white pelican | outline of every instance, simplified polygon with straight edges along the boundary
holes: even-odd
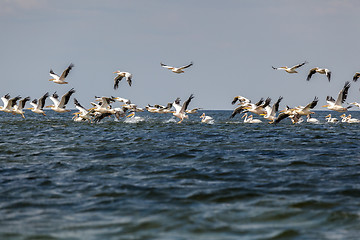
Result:
[[[132,82],[132,74],[128,72],[122,72],[118,70],[112,73],[116,73],[117,75],[114,79],[114,89],[116,89],[119,87],[119,83],[125,76],[125,78],[131,88]]]
[[[315,118],[312,118],[310,113],[309,115],[308,113],[307,118],[307,122],[310,123],[318,124],[319,122],[319,120]]]
[[[190,63],[190,64],[180,67],[177,68],[177,67],[168,66],[168,65],[161,63],[160,63],[162,67],[169,69],[173,72],[176,73],[184,73],[183,69],[187,68],[193,65],[193,62]]]
[[[94,111],[89,111],[80,104],[76,98],[74,98],[74,104],[75,106],[79,111],[80,112],[76,113],[73,114],[78,115],[74,117],[74,121],[90,121],[91,123],[91,115],[93,112]]]
[[[261,123],[262,121],[258,119],[253,119],[253,115],[250,115],[249,118],[247,113],[246,113],[241,117],[244,118],[244,123]]]
[[[178,124],[182,122],[186,117],[187,120],[188,116],[187,114],[186,116],[186,110],[189,104],[194,97],[192,93],[189,98],[184,102],[182,106],[180,104],[180,98],[177,98],[173,103],[173,107],[174,107],[176,111],[172,114],[175,116],[179,118],[181,120],[178,123]]]
[[[272,107],[268,106],[265,107],[266,112],[266,116],[265,114],[264,118],[270,120],[271,123],[275,121],[276,117],[275,118],[277,111],[278,113],[279,105],[280,103],[283,98],[280,96],[277,101]]]
[[[59,102],[58,97],[59,97],[56,92],[51,96],[50,95],[50,99],[53,101],[53,105],[47,106],[48,107],[49,107],[56,112],[60,113],[69,112],[70,112],[70,110],[65,109],[68,102],[72,94],[76,92],[75,91],[72,87],[72,89],[67,92],[67,93],[63,95],[60,101]]]
[[[360,76],[360,72],[356,72],[354,76],[353,77],[353,81],[356,82]]]
[[[25,97],[27,98],[24,98],[20,100],[19,101],[18,105],[14,105],[13,108],[13,113],[16,114],[20,114],[25,120],[24,112],[23,110],[25,106],[26,102],[30,100],[30,97]],[[13,103],[16,104],[16,102]]]
[[[0,111],[4,111],[4,112],[16,114],[13,112],[13,108],[16,104],[16,103],[20,98],[20,96],[18,96],[10,99],[8,99],[6,106],[4,103],[4,107],[0,108]]]
[[[33,112],[39,114],[43,114],[45,117],[46,115],[43,110],[43,107],[44,109],[46,99],[49,95],[49,93],[45,93],[41,98],[38,99],[40,100],[35,99],[29,104],[33,106],[32,108],[27,108],[29,109]]]
[[[349,103],[356,106],[360,108],[360,103],[356,102],[351,102],[353,103]]]
[[[203,108],[193,108],[195,109],[187,110],[186,109],[186,113],[191,114],[197,113],[198,111],[199,110]]]
[[[69,68],[65,69],[61,75],[62,76],[60,76],[55,73],[54,73],[52,69],[50,69],[50,75],[53,79],[48,80],[51,81],[55,82],[53,83],[62,84],[67,84],[69,83],[65,81],[65,80],[68,75],[70,71],[74,66],[72,63],[67,67]]]
[[[206,114],[204,113],[199,117],[201,118],[201,122],[204,123],[212,124],[214,121],[214,119],[212,117],[204,115]]]
[[[12,106],[11,107],[13,100],[10,102],[11,98],[10,100],[10,96],[11,95],[7,94],[2,97],[1,98],[3,102],[3,106],[0,107],[0,111],[3,111],[8,113],[12,112],[12,108],[11,110]]]
[[[332,118],[331,114],[329,114],[324,118],[328,121],[326,122],[334,123],[338,122],[338,119],[336,118]]]
[[[295,70],[298,68],[302,66],[307,63],[306,61],[302,63],[289,68],[290,67],[284,66],[286,67],[274,67],[272,66],[273,69],[278,70],[283,70],[287,72],[288,73],[299,73]]]
[[[259,102],[255,104],[249,103],[247,107],[245,107],[246,110],[255,114],[262,115],[266,115],[267,112],[266,112],[265,108],[270,104],[271,100],[271,98],[267,98],[264,103],[263,98],[262,100],[261,98]]]
[[[355,118],[352,118],[351,114],[350,113],[347,117],[344,113],[343,115],[339,116],[342,117],[342,122],[353,123],[360,123],[360,120]]]
[[[95,95],[95,101],[99,101],[100,104],[92,102],[90,103],[95,107],[89,110],[93,110],[92,109],[96,112],[102,113],[106,113],[115,114],[115,110],[113,109],[112,108],[110,104],[115,101],[112,99],[114,98],[104,97],[96,97]]]
[[[327,98],[326,99],[328,104],[323,106],[323,107],[327,107],[329,110],[333,110],[339,112],[345,112],[352,106],[344,107],[342,105],[345,101],[347,97],[348,91],[350,87],[350,82],[346,81],[344,86],[342,90],[339,92],[336,102],[331,96],[327,96]]]
[[[314,112],[311,112],[311,108],[312,109],[316,106],[318,102],[318,98],[316,96],[313,101],[305,106],[305,107],[300,106],[295,108],[294,109],[295,112],[300,115],[303,116],[311,114],[314,114]]]
[[[329,83],[330,81],[331,76],[331,72],[330,70],[325,68],[321,68],[315,67],[316,68],[312,68],[309,72],[306,80],[309,81],[313,74],[317,73],[321,74],[325,74],[327,76]]]

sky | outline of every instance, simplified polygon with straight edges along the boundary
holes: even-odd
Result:
[[[62,95],[73,88],[77,91],[74,95],[84,107],[89,107],[95,96],[117,96],[127,98],[140,107],[157,104],[165,105],[179,97],[184,101],[193,93],[195,97],[188,108],[198,107],[209,110],[231,110],[236,107],[230,104],[234,96],[242,95],[256,102],[261,98],[271,97],[274,103],[279,96],[284,97],[280,107],[306,105],[317,96],[320,100],[316,110],[325,104],[327,95],[336,97],[346,81],[352,81],[353,74],[360,71],[360,22],[359,18],[360,0],[305,0],[301,1],[283,0],[225,0],[221,1],[203,0],[152,0],[61,0],[0,0],[0,62],[1,66],[0,95],[40,97],[46,92]],[[75,66],[68,75],[68,85],[59,85],[49,81],[49,69],[59,74],[71,63]],[[127,71],[133,74],[133,84],[130,88],[124,79],[117,90],[113,89],[115,70]],[[330,84],[324,75],[314,74],[310,81],[306,81],[307,74],[312,67],[328,68],[333,73]],[[351,83],[347,102],[360,101],[360,81]],[[293,66],[304,61],[309,63],[298,69],[299,73],[294,74],[273,70],[272,66]],[[192,61],[194,65],[181,74],[176,74],[160,66],[160,62],[173,66],[184,66]],[[71,100],[70,108],[74,107]]]

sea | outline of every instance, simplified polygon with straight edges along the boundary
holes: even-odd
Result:
[[[107,118],[99,123],[73,122],[71,113],[57,113],[49,110],[45,116],[26,111],[26,119],[6,113],[0,112],[0,239],[23,240],[78,240],[158,239],[175,240],[220,240],[337,239],[360,239],[360,124],[338,123],[326,123],[325,116],[331,112],[318,111],[312,116],[320,120],[319,124],[302,123],[293,125],[287,118],[276,125],[265,122],[254,124],[244,123],[240,115],[230,120],[231,111],[200,111],[191,115],[180,124],[171,114],[137,113],[134,118],[125,118],[118,120]],[[200,115],[204,112],[215,120],[212,124],[201,123]],[[360,112],[352,111],[352,117],[360,119]],[[340,114],[333,111],[332,115],[339,118]]]

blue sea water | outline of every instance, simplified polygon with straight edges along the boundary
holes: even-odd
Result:
[[[232,111],[204,111],[215,119],[214,124],[202,124],[199,117],[202,112],[192,115],[180,125],[171,115],[147,113],[137,113],[145,120],[140,122],[115,121],[109,118],[98,124],[72,122],[70,113],[62,114],[48,111],[46,117],[27,112],[27,119],[0,112],[0,239],[188,239],[220,240],[242,239],[360,239],[360,124],[326,124],[324,118],[329,112],[318,112],[313,116],[320,120],[321,124],[293,124],[286,120],[276,125],[266,123],[254,124],[244,124],[239,116],[229,120]],[[352,112],[353,117],[360,118],[360,113]]]

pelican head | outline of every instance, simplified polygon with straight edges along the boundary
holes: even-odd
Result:
[[[122,72],[118,70],[116,71],[112,73],[118,73]]]
[[[131,113],[126,117],[131,117],[135,115],[135,113],[133,112]]]
[[[203,113],[200,117],[200,118],[204,118],[205,117],[205,113]]]

